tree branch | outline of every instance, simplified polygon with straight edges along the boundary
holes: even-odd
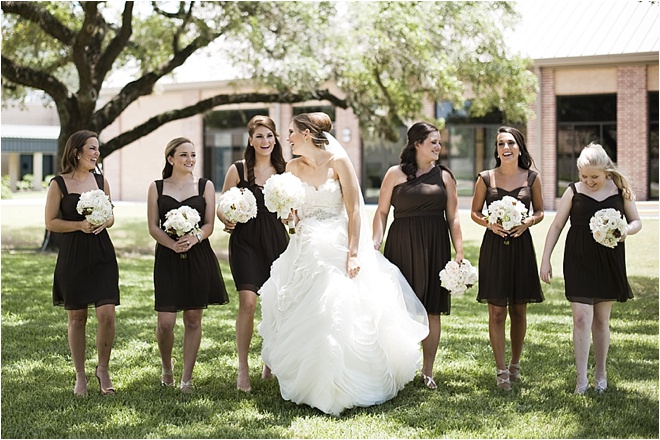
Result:
[[[103,80],[107,74],[112,68],[112,66],[117,58],[128,43],[133,32],[132,23],[132,15],[134,2],[126,2],[122,15],[122,26],[115,36],[110,42],[108,46],[101,55],[97,64],[95,75],[97,84],[102,84]]]
[[[324,89],[310,92],[292,93],[258,93],[226,94],[218,95],[199,102],[191,106],[162,113],[104,143],[102,153],[104,157],[117,150],[152,132],[159,127],[169,122],[190,117],[212,109],[217,106],[238,103],[289,103],[304,102],[310,100],[327,100],[336,106],[344,109],[348,107],[347,101],[338,97],[328,90]]]
[[[140,97],[152,94],[154,85],[159,79],[168,74],[181,65],[197,50],[209,44],[213,39],[209,41],[204,37],[198,37],[192,43],[182,50],[174,55],[168,62],[151,72],[147,73],[138,79],[127,84],[117,95],[98,111],[94,115],[94,122],[96,127],[101,130],[109,125],[132,103]]]
[[[2,9],[5,14],[15,14],[38,25],[48,34],[67,46],[72,44],[76,35],[74,31],[65,26],[45,9],[37,3],[22,1],[2,1]]]
[[[69,92],[66,86],[55,77],[46,73],[29,68],[17,65],[14,61],[2,55],[1,58],[1,70],[2,76],[15,83],[24,86],[31,87],[38,90],[43,90],[52,97],[55,102],[69,98]]]

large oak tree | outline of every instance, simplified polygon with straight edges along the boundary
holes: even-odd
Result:
[[[261,86],[262,93],[218,95],[185,108],[164,112],[113,138],[104,140],[103,155],[111,154],[168,122],[201,113],[223,104],[251,102],[301,102],[312,99],[326,100],[342,108],[352,107],[359,119],[363,130],[393,138],[399,125],[421,116],[423,99],[451,101],[455,106],[463,106],[467,90],[471,91],[470,111],[477,116],[498,108],[510,122],[525,122],[535,95],[536,79],[528,69],[528,60],[508,52],[500,28],[514,26],[518,16],[507,2],[150,2],[26,2],[2,1],[2,74],[3,102],[22,100],[31,89],[43,91],[56,107],[62,128],[58,141],[60,154],[69,135],[78,130],[88,129],[101,133],[134,101],[153,92],[157,82],[214,42],[229,50],[223,51],[226,65],[236,67],[243,77]],[[102,107],[97,108],[101,88],[114,71],[129,70],[133,77]],[[337,93],[322,85],[336,83]]]

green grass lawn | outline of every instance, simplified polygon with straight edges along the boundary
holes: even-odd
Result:
[[[56,254],[37,252],[43,237],[43,205],[2,205],[2,438],[170,438],[532,438],[658,438],[658,220],[645,220],[641,233],[628,239],[628,268],[635,299],[613,307],[611,325],[612,333],[608,367],[609,389],[604,395],[573,396],[575,381],[571,339],[572,323],[569,304],[564,297],[561,270],[563,236],[552,258],[556,279],[551,286],[544,285],[545,303],[529,306],[528,331],[522,362],[523,381],[508,395],[495,389],[495,370],[488,340],[487,307],[475,302],[476,288],[453,300],[452,315],[442,317],[443,332],[435,367],[438,391],[428,391],[417,377],[393,400],[377,406],[348,410],[339,418],[281,400],[276,381],[260,381],[260,339],[255,336],[250,360],[253,390],[248,396],[235,390],[236,361],[234,332],[237,298],[225,259],[227,237],[218,226],[210,241],[221,259],[221,268],[232,299],[228,305],[208,308],[203,321],[204,334],[195,372],[195,394],[187,395],[160,386],[160,362],[154,334],[157,316],[153,309],[153,241],[147,233],[145,204],[117,204],[115,226],[109,230],[119,256],[121,304],[117,309],[117,336],[110,366],[118,393],[114,396],[100,397],[94,373],[96,354],[93,341],[97,323],[92,316],[88,323],[87,369],[90,394],[85,398],[73,397],[74,374],[67,343],[65,310],[52,306],[51,291]],[[483,229],[472,222],[467,214],[462,216],[467,259],[476,264]],[[539,258],[551,217],[532,229]],[[175,373],[180,377],[182,324],[180,314],[175,343]]]

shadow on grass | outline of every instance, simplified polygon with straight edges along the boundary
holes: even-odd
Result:
[[[259,378],[261,340],[255,335],[250,357],[253,392],[248,395],[235,390],[236,363],[234,330],[237,300],[227,263],[221,262],[223,276],[230,291],[230,304],[206,309],[203,322],[203,338],[195,371],[196,392],[190,396],[160,385],[160,359],[155,337],[156,314],[153,308],[153,254],[145,252],[119,253],[121,304],[117,309],[117,331],[110,369],[119,394],[101,398],[94,375],[96,322],[91,309],[87,327],[87,372],[89,379],[89,397],[76,399],[72,394],[74,375],[66,337],[66,315],[64,309],[52,306],[51,291],[56,254],[4,249],[2,261],[2,438],[84,437],[89,438],[283,438],[481,437],[520,438],[657,437],[658,429],[658,278],[630,277],[636,299],[614,306],[612,314],[612,342],[608,365],[609,390],[604,394],[572,395],[575,378],[571,338],[572,324],[570,307],[564,296],[561,280],[545,288],[546,302],[528,306],[528,331],[522,361],[522,381],[507,395],[496,389],[494,365],[488,340],[487,307],[475,301],[476,287],[453,301],[452,315],[442,317],[443,333],[434,371],[440,389],[430,392],[417,377],[396,398],[377,406],[347,410],[341,417],[329,417],[310,407],[286,402],[280,396],[277,380],[263,381]],[[175,374],[180,377],[182,364],[181,348],[182,326],[180,313],[175,333]],[[468,242],[465,258],[478,262],[478,247]],[[589,375],[593,377],[593,356]]]

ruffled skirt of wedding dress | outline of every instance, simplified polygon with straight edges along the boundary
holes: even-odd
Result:
[[[326,220],[306,219],[300,222],[286,250],[271,266],[271,276],[261,288],[262,320],[257,330],[263,339],[262,358],[277,378],[283,399],[317,408],[326,413],[338,415],[345,409],[357,406],[371,406],[391,399],[413,378],[420,364],[421,356],[419,342],[428,335],[428,322],[425,310],[397,268],[371,247],[361,247],[359,255],[361,269],[357,277],[351,279],[346,276],[347,242],[345,217]]]

